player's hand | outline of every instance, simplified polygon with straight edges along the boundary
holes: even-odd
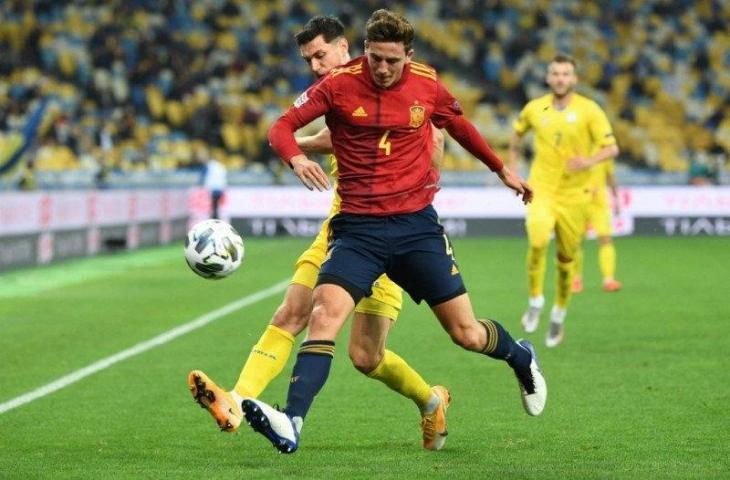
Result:
[[[295,173],[300,180],[309,190],[313,190],[315,188],[319,191],[328,190],[330,185],[328,177],[321,167],[318,163],[309,159],[304,155],[296,155],[289,160]]]
[[[506,186],[515,192],[517,196],[520,196],[524,204],[528,204],[532,201],[534,193],[532,189],[526,181],[521,178],[519,174],[512,172],[508,167],[504,166],[497,174],[504,184]]]
[[[568,170],[575,171],[579,171],[588,169],[593,166],[593,161],[588,157],[577,155],[567,160],[567,166]]]

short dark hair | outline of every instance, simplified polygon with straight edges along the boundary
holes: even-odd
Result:
[[[577,65],[575,59],[571,56],[565,53],[557,53],[553,58],[551,62],[552,63],[569,63],[573,65],[574,69],[578,70],[577,69]]]
[[[322,35],[325,42],[329,43],[338,38],[344,36],[345,27],[337,17],[331,16],[315,16],[308,21],[304,27],[305,28],[294,36],[299,47],[313,41],[317,36]]]
[[[366,24],[366,40],[370,42],[403,42],[406,53],[411,50],[414,38],[414,28],[404,16],[386,9],[380,9],[373,12]]]

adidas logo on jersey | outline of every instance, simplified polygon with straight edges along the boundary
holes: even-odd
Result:
[[[355,117],[367,117],[368,115],[362,106],[360,106],[352,112],[352,116]]]

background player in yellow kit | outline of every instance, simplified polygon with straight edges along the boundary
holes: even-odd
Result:
[[[321,266],[327,253],[329,220],[340,210],[340,198],[336,195],[329,215],[311,246],[297,260],[295,272],[282,304],[278,308],[269,325],[252,350],[233,389],[228,392],[219,387],[203,372],[195,370],[189,374],[188,383],[194,399],[212,415],[221,429],[230,432],[237,430],[242,419],[241,402],[242,398],[256,398],[283,369],[293,348],[294,337],[306,328],[312,308],[312,294]],[[409,365],[395,353],[384,348],[387,333],[399,314],[402,304],[402,289],[383,274],[373,285],[371,297],[362,298],[355,309],[349,353],[355,367],[367,376],[378,380],[414,402],[421,411],[424,449],[438,449],[443,446],[446,429],[445,413],[449,402],[449,392],[442,386],[432,387]],[[332,69],[350,61],[349,46],[344,34],[344,26],[334,17],[317,16],[311,19],[296,38],[302,56],[316,77],[321,78]],[[315,135],[296,139],[300,148],[309,153],[330,153],[332,148],[328,130],[324,129]],[[434,127],[434,165],[440,162],[443,150],[443,134]],[[337,164],[334,155],[329,155],[332,178],[337,178]]]
[[[527,269],[529,292],[528,308],[520,322],[527,333],[536,332],[545,301],[543,293],[546,256],[551,234],[555,234],[557,250],[556,296],[550,315],[550,326],[546,339],[547,347],[555,347],[563,340],[566,311],[571,294],[571,285],[575,269],[573,262],[586,230],[593,189],[591,183],[591,167],[619,154],[611,127],[603,110],[593,101],[573,91],[577,81],[575,61],[567,55],[559,54],[549,63],[546,80],[551,92],[527,103],[514,123],[514,133],[510,142],[510,162],[515,167],[518,161],[520,139],[531,129],[534,135],[534,156],[528,181],[534,190],[534,201],[528,205],[526,224],[528,239]]]
[[[598,262],[602,277],[603,290],[607,292],[617,292],[622,288],[622,284],[614,278],[616,267],[616,252],[611,238],[612,232],[611,222],[612,216],[612,210],[617,216],[620,212],[620,204],[614,172],[614,161],[611,159],[600,163],[591,169],[593,185],[595,189],[589,212],[589,224],[595,232],[598,244]],[[583,288],[583,273],[584,249],[580,247],[575,257],[575,274],[572,286],[573,293],[580,293]],[[612,192],[613,210],[608,198],[608,191]]]

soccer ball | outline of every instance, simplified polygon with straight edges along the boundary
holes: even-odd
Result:
[[[191,228],[186,237],[184,252],[187,263],[194,272],[202,277],[209,279],[222,279],[234,272],[241,264],[244,254],[244,246],[242,238],[232,226],[225,222],[213,219],[209,219],[198,223]]]

